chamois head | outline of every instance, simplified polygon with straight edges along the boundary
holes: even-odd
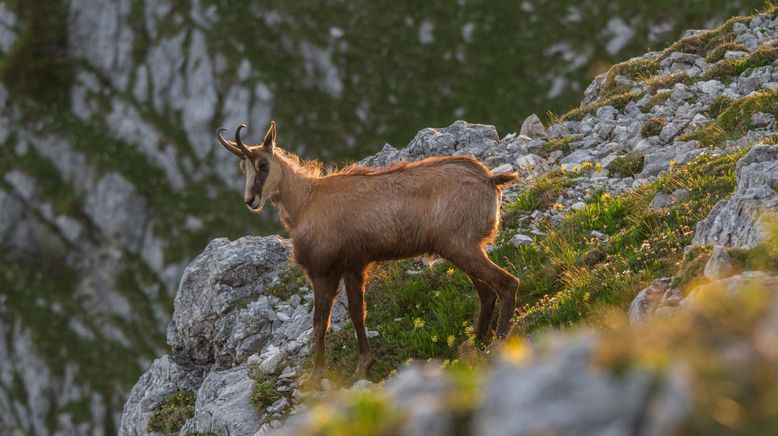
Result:
[[[274,156],[274,151],[276,136],[275,122],[272,121],[262,143],[254,146],[246,146],[241,139],[241,130],[247,128],[245,125],[240,125],[235,134],[235,141],[228,141],[221,135],[226,129],[222,128],[217,131],[217,137],[220,143],[231,152],[240,158],[240,171],[246,175],[246,181],[244,193],[244,200],[248,208],[253,212],[258,213],[268,198],[277,193],[281,177],[281,170]]]

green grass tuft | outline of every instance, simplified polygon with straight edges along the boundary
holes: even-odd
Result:
[[[721,112],[716,119],[701,129],[686,133],[678,137],[679,141],[699,140],[702,144],[712,147],[721,146],[727,140],[743,137],[751,127],[751,118],[754,113],[765,112],[778,116],[778,90],[769,90],[756,93],[735,101],[721,100],[716,109]]]
[[[717,96],[711,103],[708,110],[708,115],[712,118],[716,118],[725,110],[732,104],[733,100],[727,97],[723,96]]]
[[[554,204],[559,196],[563,194],[565,189],[572,183],[567,172],[559,170],[555,170],[530,181],[527,186],[522,189],[516,200],[512,203],[506,205],[505,212],[503,219],[506,224],[510,223],[514,213],[531,212],[535,210],[546,210]]]
[[[637,175],[643,170],[644,164],[644,156],[637,152],[630,152],[622,156],[620,156],[613,160],[607,167],[608,171],[615,175],[622,177],[629,177]]]
[[[654,117],[647,119],[640,131],[641,136],[645,138],[659,135],[659,134],[666,124],[666,121],[664,117],[658,116],[660,117]],[[641,167],[642,170],[642,164]]]
[[[702,276],[705,266],[711,254],[712,247],[705,245],[697,245],[695,246],[690,246],[686,251],[682,259],[678,270],[672,280],[672,287],[683,287]]]
[[[559,117],[560,121],[575,120],[580,120],[589,114],[595,113],[598,108],[608,106],[612,106],[619,110],[624,109],[629,102],[638,100],[645,94],[642,92],[626,92],[621,94],[615,95],[599,101],[573,109]]]
[[[186,421],[194,416],[194,411],[196,399],[194,393],[190,391],[179,391],[158,405],[148,422],[147,431],[152,432],[161,432],[167,435],[173,434],[177,434]]]
[[[282,300],[288,300],[291,296],[300,292],[300,287],[305,286],[307,283],[302,269],[295,264],[288,269],[281,277],[278,283],[265,291],[265,294],[275,296]]]
[[[645,102],[641,108],[643,113],[647,113],[651,111],[653,107],[664,104],[671,96],[671,92],[662,92],[656,94],[649,99],[646,103]]]
[[[730,81],[737,77],[750,68],[757,68],[770,65],[778,58],[778,47],[772,46],[768,46],[759,48],[749,55],[749,56],[737,59],[724,59],[717,62],[708,69],[703,76],[701,80],[710,80],[714,79],[724,81]]]
[[[659,72],[659,64],[656,58],[638,58],[614,65],[608,72],[603,87],[603,92],[611,92],[616,86],[616,76],[623,76],[635,80],[652,76]]]
[[[437,263],[431,268],[424,268],[418,263],[406,260],[381,264],[374,269],[367,293],[367,329],[379,331],[379,336],[370,340],[371,347],[375,355],[380,357],[371,370],[371,379],[381,380],[410,358],[423,359],[435,358],[444,359],[456,358],[458,346],[472,337],[472,319],[478,304],[475,292],[466,276],[446,262]],[[356,342],[353,329],[350,323],[339,331],[332,333],[327,346],[328,367],[342,376],[352,374],[357,357]]]
[[[259,381],[255,381],[252,391],[250,401],[258,410],[262,410],[268,407],[281,398],[281,394],[276,390],[272,383],[268,380],[261,380]]]
[[[685,71],[679,71],[679,72],[658,76],[654,76],[645,80],[644,83],[648,94],[652,94],[656,93],[660,89],[672,88],[677,83],[692,83],[693,79],[690,78]]]
[[[719,45],[708,53],[705,58],[708,63],[715,63],[723,59],[727,51],[743,51],[747,52],[749,51],[746,47],[741,44],[729,41],[731,42],[725,42]]]
[[[548,158],[552,152],[559,150],[563,152],[565,155],[570,153],[571,150],[570,145],[573,142],[580,139],[580,137],[563,137],[547,141],[541,148],[537,154],[545,158]]]
[[[329,436],[385,436],[401,434],[402,425],[405,421],[405,415],[393,405],[380,391],[358,391],[348,395],[342,396],[337,407],[327,402],[322,402],[314,405],[311,414],[318,417],[305,432],[306,435]]]

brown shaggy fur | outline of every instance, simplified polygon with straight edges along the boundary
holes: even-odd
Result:
[[[359,350],[357,376],[364,377],[373,359],[364,329],[365,306],[364,299],[366,272],[372,262],[431,254],[436,254],[450,261],[470,277],[478,293],[481,305],[476,325],[477,337],[482,340],[488,336],[490,320],[497,297],[501,300],[497,331],[499,338],[507,335],[519,280],[489,260],[483,247],[492,240],[499,224],[500,186],[517,180],[517,174],[493,174],[476,160],[465,157],[435,157],[412,163],[404,162],[378,169],[353,166],[322,176],[319,165],[302,165],[297,157],[275,148],[275,128],[273,123],[263,144],[250,149],[252,154],[242,162],[248,166],[245,201],[256,212],[269,197],[280,209],[280,216],[292,240],[296,262],[304,269],[314,289],[314,380],[321,376],[323,368],[324,338],[329,326],[331,309],[340,279],[344,279],[350,313],[357,335]],[[258,185],[255,176],[263,167],[266,179]]]

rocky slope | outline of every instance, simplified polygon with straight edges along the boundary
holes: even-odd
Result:
[[[500,137],[494,127],[458,121],[446,128],[421,130],[405,149],[388,146],[360,163],[380,166],[399,159],[414,160],[436,155],[471,155],[500,171],[519,170],[528,181],[505,191],[503,231],[492,251],[500,260],[505,253],[553,252],[560,238],[584,238],[595,258],[582,266],[597,271],[622,261],[608,250],[639,253],[626,260],[628,267],[578,289],[542,289],[543,296],[521,308],[516,320],[515,336],[494,356],[473,365],[455,361],[411,366],[377,387],[366,381],[303,407],[303,400],[322,395],[298,390],[309,345],[311,291],[287,264],[288,243],[277,237],[216,240],[185,270],[167,337],[172,352],[155,361],[131,392],[122,416],[122,434],[142,434],[147,431],[261,435],[279,426],[278,434],[354,433],[450,434],[455,427],[473,434],[535,434],[540,431],[583,434],[662,434],[726,429],[764,431],[775,416],[755,406],[776,397],[774,373],[778,242],[769,230],[769,218],[778,212],[778,152],[775,117],[778,112],[777,17],[775,8],[755,16],[737,18],[710,32],[691,32],[667,49],[616,65],[587,88],[583,104],[546,129],[532,116],[518,133]],[[628,311],[634,327],[628,326],[625,306],[613,317],[595,323],[607,327],[574,334],[537,335],[527,344],[521,333],[558,324],[571,300],[582,299],[561,325],[581,319],[585,310],[596,320],[607,306],[622,301],[610,293],[618,279],[629,299],[637,294]],[[628,238],[633,215],[639,228],[659,227],[658,237]],[[334,324],[335,336],[351,337],[340,306]],[[552,198],[533,198],[538,186],[551,188]],[[439,278],[406,268],[400,275]],[[538,284],[527,272],[522,292]],[[379,324],[375,342],[393,331]],[[738,378],[735,374],[766,374],[764,379]],[[426,321],[416,318],[411,329],[423,329]],[[681,313],[659,320],[649,315]],[[639,292],[649,279],[659,279]],[[186,394],[187,401],[172,400]]]
[[[297,5],[242,2],[143,0],[104,2],[89,0],[10,1],[0,3],[0,300],[0,433],[114,434],[119,429],[121,409],[130,388],[156,357],[166,352],[165,333],[173,313],[176,290],[187,265],[213,237],[265,233],[274,226],[245,213],[236,192],[241,187],[232,156],[217,147],[212,135],[216,127],[248,122],[257,129],[273,116],[280,124],[285,145],[310,157],[354,157],[386,141],[404,143],[421,118],[438,124],[463,116],[510,127],[534,106],[561,109],[577,98],[588,72],[651,45],[660,46],[684,29],[755,7],[763,2],[711,1],[707,12],[684,4],[669,18],[664,7],[648,7],[635,14],[630,1],[612,2],[606,15],[597,6],[531,1],[512,7],[431,1],[423,5],[393,6],[391,15],[379,6],[346,3]],[[266,323],[251,324],[251,332],[225,330],[215,313],[247,317],[261,308],[250,305],[236,309],[230,299],[210,308],[212,325],[200,331],[183,329],[175,333],[175,355],[163,365],[179,365],[183,386],[193,391],[210,372],[241,366],[256,352],[298,357],[300,351],[264,349],[275,338]],[[498,138],[494,128],[459,125],[447,134],[429,130],[414,142],[412,158],[454,152],[447,140],[465,135],[457,151],[476,154],[491,164],[509,164],[546,139]],[[209,343],[218,332],[226,342],[214,354],[196,359],[184,352],[190,333]],[[299,290],[297,298],[287,292],[271,302],[280,324],[292,319],[307,294]],[[262,291],[240,287],[235,294],[248,299]],[[630,188],[622,179],[612,182],[614,192]],[[364,41],[380,41],[385,52]],[[393,158],[391,147],[379,159]],[[551,131],[546,140],[565,133]],[[303,332],[298,324],[288,334]],[[497,156],[489,161],[487,147]]]

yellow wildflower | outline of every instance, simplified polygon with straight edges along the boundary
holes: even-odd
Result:
[[[512,337],[507,340],[503,348],[502,353],[503,359],[510,363],[518,365],[527,361],[533,352],[524,340],[518,337]]]

